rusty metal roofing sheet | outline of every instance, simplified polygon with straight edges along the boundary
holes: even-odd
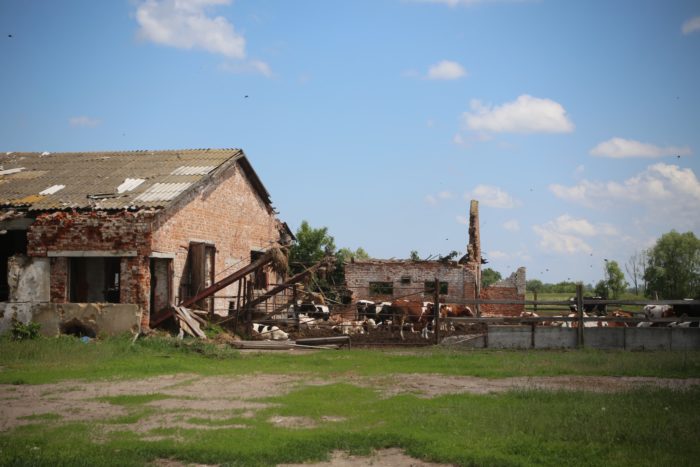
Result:
[[[0,206],[23,208],[31,210],[51,210],[71,208],[119,209],[130,208],[165,207],[180,195],[202,183],[223,165],[245,160],[242,167],[264,200],[269,203],[269,196],[240,149],[195,149],[186,150],[111,152],[87,153],[0,153]]]

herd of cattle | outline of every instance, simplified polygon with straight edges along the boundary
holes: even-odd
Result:
[[[336,333],[346,335],[368,334],[374,331],[382,329],[392,332],[397,329],[402,340],[405,340],[404,329],[408,329],[413,333],[418,333],[427,340],[434,331],[436,314],[434,303],[402,299],[389,302],[374,302],[360,299],[356,304],[356,319],[348,319],[338,314],[331,314],[328,306],[311,303],[298,303],[296,307],[291,305],[286,314],[273,316],[273,319],[286,320],[292,319],[299,329],[308,329],[329,328]],[[626,327],[630,326],[647,327],[669,326],[674,327],[698,327],[698,321],[688,321],[688,318],[700,318],[700,304],[682,304],[678,305],[646,305],[643,309],[643,322],[619,321],[584,320],[583,327]],[[455,330],[449,318],[475,317],[470,307],[464,305],[439,303],[440,331]],[[605,307],[592,301],[584,305],[583,318],[599,316],[625,318],[638,318],[642,316],[618,309],[608,313]],[[569,307],[570,313],[536,321],[536,325],[566,327],[578,327],[578,320],[577,306],[572,303]],[[289,334],[276,325],[271,324],[253,323],[253,332],[261,338],[275,340],[285,340],[289,338]],[[537,314],[530,312],[523,312],[520,316],[524,318],[540,318]],[[675,320],[651,321],[662,318],[677,318]],[[532,324],[535,320],[529,320],[522,323]]]

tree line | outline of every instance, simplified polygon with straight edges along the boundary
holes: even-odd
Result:
[[[651,248],[635,252],[624,264],[626,275],[616,260],[605,260],[602,278],[595,284],[584,284],[585,291],[607,299],[617,299],[625,292],[661,299],[700,298],[700,241],[693,232],[679,233],[673,230],[661,236]],[[303,221],[296,233],[297,240],[291,248],[289,255],[290,273],[296,274],[327,256],[335,257],[335,266],[331,272],[315,276],[316,288],[340,300],[336,289],[344,284],[344,264],[354,259],[369,259],[370,255],[363,249],[337,248],[334,240],[326,227],[312,228],[307,221]],[[555,283],[544,283],[536,278],[526,282],[527,290],[540,293],[576,293],[577,282],[568,281]],[[490,267],[482,270],[482,288],[502,279],[501,274]],[[452,252],[436,260],[453,260],[458,252]],[[408,259],[416,261],[420,259],[417,250],[412,250]]]

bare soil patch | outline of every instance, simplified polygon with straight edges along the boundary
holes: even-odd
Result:
[[[280,375],[258,374],[243,376],[200,377],[195,375],[177,374],[125,381],[79,382],[72,381],[42,385],[0,385],[0,431],[8,430],[20,425],[37,423],[37,416],[59,415],[55,420],[42,419],[41,423],[59,423],[71,421],[107,422],[130,413],[130,407],[99,400],[104,397],[158,394],[166,396],[142,405],[155,411],[135,424],[124,424],[111,422],[111,426],[145,433],[155,428],[209,428],[213,426],[191,423],[190,419],[219,420],[254,417],[257,411],[270,407],[268,403],[260,402],[260,398],[285,394],[305,386],[347,383],[375,389],[383,398],[406,393],[428,398],[448,394],[470,393],[477,394],[496,393],[513,390],[539,389],[550,390],[576,390],[600,392],[616,392],[645,387],[669,388],[681,390],[700,385],[700,379],[678,379],[643,377],[589,377],[583,376],[525,377],[494,379],[463,376],[449,376],[430,374],[401,374],[382,377],[347,376],[321,380],[297,375]],[[316,421],[302,417],[277,417],[270,422],[283,426],[301,428],[316,426]],[[245,425],[231,423],[230,427],[245,428]],[[343,421],[327,417],[322,422]]]
[[[281,464],[277,467],[362,467],[371,466],[376,467],[380,466],[385,467],[444,467],[450,464],[442,464],[426,462],[413,458],[405,454],[401,449],[394,448],[375,451],[371,456],[360,456],[350,455],[346,452],[340,451],[334,451],[331,455],[331,460],[327,462],[314,463],[310,464]]]

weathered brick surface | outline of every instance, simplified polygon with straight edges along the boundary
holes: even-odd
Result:
[[[523,266],[507,278],[487,287],[481,289],[481,299],[521,300],[525,300],[526,284],[526,271]],[[493,304],[485,304],[481,306],[482,316],[519,316],[525,309],[523,305]]]
[[[68,283],[68,263],[67,258],[50,258],[50,301],[54,303],[64,303],[68,302],[68,295],[67,291]]]
[[[143,312],[142,326],[148,327],[150,312],[150,255],[155,252],[173,257],[174,275],[172,289],[177,303],[178,289],[185,265],[190,242],[212,243],[216,248],[215,265],[217,280],[247,264],[252,250],[268,249],[279,241],[278,223],[272,210],[257,194],[239,167],[235,165],[210,183],[166,211],[145,210],[136,212],[68,211],[40,214],[28,232],[28,252],[30,256],[46,256],[53,251],[103,251],[112,253],[122,251],[136,252],[136,256],[122,257],[120,265],[120,303],[137,303]],[[68,280],[68,259],[64,257],[53,257],[50,264],[51,302],[64,303],[69,301]],[[228,308],[228,302],[237,292],[234,284],[217,294],[215,309],[223,314]],[[276,277],[271,273],[271,281],[275,283]]]
[[[46,256],[49,251],[82,250],[94,250],[119,251],[136,250],[139,255],[146,256],[150,254],[150,223],[152,214],[148,212],[137,212],[121,211],[114,213],[99,211],[80,212],[76,211],[63,211],[51,213],[40,214],[30,228],[28,232],[28,255],[33,256]]]
[[[454,264],[446,264],[435,261],[378,261],[358,261],[346,264],[345,273],[347,287],[353,292],[353,300],[389,301],[396,298],[404,297],[411,299],[433,301],[433,294],[424,294],[424,283],[428,281],[433,282],[436,277],[442,282],[448,282],[448,294],[440,297],[448,302],[455,299],[475,298],[474,277],[472,272],[460,265]],[[369,282],[391,282],[393,286],[393,296],[370,295]],[[410,284],[403,284],[400,280],[405,276],[410,277]]]
[[[249,263],[251,250],[263,250],[275,245],[279,239],[279,234],[275,216],[257,194],[239,167],[236,167],[225,174],[213,190],[200,191],[188,202],[164,216],[158,217],[154,223],[152,251],[175,254],[173,294],[178,296],[180,280],[185,267],[189,243],[198,241],[212,244],[216,246],[215,263],[216,281]],[[233,284],[217,293],[214,307],[217,312],[225,314],[230,300],[237,295],[237,284]],[[271,283],[276,281],[275,275],[271,273]]]

